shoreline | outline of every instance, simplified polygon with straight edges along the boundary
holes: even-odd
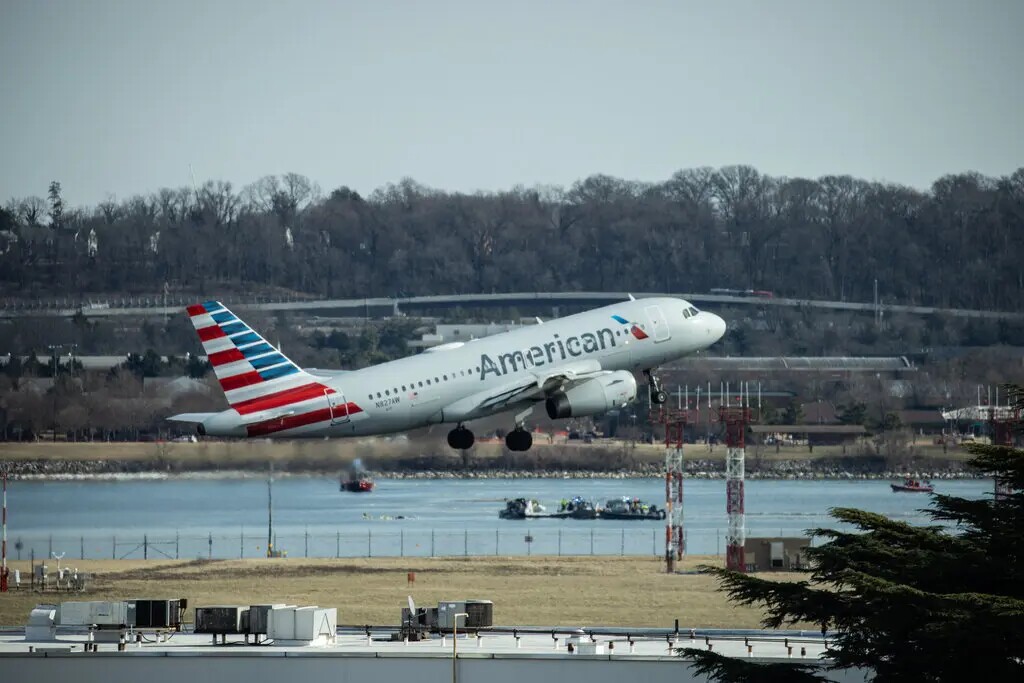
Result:
[[[465,453],[453,453],[434,444],[382,445],[376,442],[343,444],[320,441],[316,442],[194,443],[10,443],[0,446],[0,468],[13,480],[40,481],[130,481],[185,479],[265,479],[271,467],[276,478],[300,476],[336,479],[352,469],[365,470],[372,478],[397,480],[512,479],[664,479],[665,447],[653,446],[543,446],[525,454],[507,452],[497,444],[482,444]],[[926,447],[885,455],[867,450],[850,451],[837,447],[821,447],[811,453],[801,448],[766,453],[756,448],[746,451],[745,472],[747,480],[902,480],[906,478],[945,480],[990,478],[968,466],[965,454]],[[725,449],[687,448],[683,454],[684,477],[692,479],[725,479]]]
[[[118,463],[109,461],[74,461],[74,466],[61,468],[62,463],[46,462],[44,468],[37,462],[8,462],[8,478],[12,481],[78,481],[82,482],[207,480],[226,479],[266,479],[266,469],[206,469],[162,471],[156,469],[118,468]],[[563,479],[662,479],[665,473],[654,466],[638,470],[520,470],[498,469],[401,471],[393,470],[367,470],[365,474],[376,480]],[[975,480],[992,478],[971,470],[921,467],[873,472],[818,466],[808,462],[796,467],[793,463],[785,463],[788,467],[746,471],[746,480],[868,481],[915,479],[934,480]],[[274,471],[274,479],[305,477],[338,479],[339,471],[307,470]],[[684,478],[695,480],[725,480],[725,470],[687,466]]]

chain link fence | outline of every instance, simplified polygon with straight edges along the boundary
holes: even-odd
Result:
[[[323,530],[273,533],[272,549],[286,557],[323,558],[517,556],[662,556],[665,550],[665,527],[647,528],[537,529],[524,526],[515,529],[367,529],[327,532]],[[241,529],[237,533],[209,532],[205,534],[164,532],[102,536],[78,536],[51,535],[15,539],[8,551],[12,559],[45,559],[60,554],[67,559],[227,559],[267,557],[267,534]],[[687,530],[685,537],[687,554],[720,555],[725,551],[726,532],[724,528]],[[776,529],[747,529],[747,537],[784,536],[805,536],[804,528]]]

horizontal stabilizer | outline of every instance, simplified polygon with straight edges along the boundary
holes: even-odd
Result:
[[[215,413],[185,413],[167,417],[168,422],[169,421],[191,423],[202,423],[217,414]]]
[[[265,411],[245,416],[240,423],[244,425],[255,424],[272,420],[282,419],[297,414],[293,408],[285,411]]]

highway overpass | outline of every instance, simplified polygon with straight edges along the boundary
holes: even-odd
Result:
[[[295,300],[271,300],[227,298],[221,300],[236,311],[289,312],[374,317],[402,313],[412,315],[443,309],[458,308],[478,309],[520,307],[524,308],[595,307],[628,299],[628,292],[516,292],[512,293],[444,295],[390,298]],[[876,313],[886,316],[894,314],[928,315],[937,314],[962,318],[985,319],[1024,320],[1024,312],[1015,312],[872,303],[689,293],[659,293],[633,292],[636,298],[664,296],[681,297],[703,307],[731,306],[763,308],[777,307]],[[87,317],[132,316],[150,317],[180,314],[185,306],[196,301],[175,296],[113,297],[82,302],[70,299],[30,302],[0,301],[0,318],[43,316],[72,316],[80,312]]]

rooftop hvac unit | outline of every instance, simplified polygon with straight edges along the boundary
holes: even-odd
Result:
[[[136,626],[135,604],[130,601],[97,601],[75,602],[62,602],[58,611],[58,624],[63,625],[88,626],[93,625],[100,627],[119,627]]]
[[[465,628],[466,622],[466,617],[455,617],[456,614],[462,613],[466,613],[466,601],[443,601],[438,604],[437,628],[441,630],[453,630],[456,625],[456,620],[458,628]]]
[[[282,607],[274,607],[269,610],[267,634],[269,638],[276,640],[295,640],[295,610],[298,608],[294,606],[284,606]]]
[[[28,623],[25,627],[25,641],[45,641],[56,640],[56,632],[54,616],[57,611],[56,606],[51,604],[40,604],[31,610]]]
[[[401,624],[415,628],[433,629],[438,627],[438,607],[416,608],[415,615],[413,615],[408,607],[403,607],[401,611]]]
[[[243,628],[243,619],[250,609],[246,606],[205,606],[195,608],[195,633],[218,634],[239,634],[248,632]]]
[[[307,641],[317,641],[324,640],[333,642],[336,636],[337,628],[337,608],[304,607],[295,610],[295,631],[294,636],[296,640]]]
[[[466,609],[464,611],[469,615],[466,619],[465,626],[468,629],[488,628],[493,626],[493,602],[489,600],[466,600],[465,605]]]
[[[180,615],[181,605],[179,599],[142,599],[133,601],[135,606],[135,627],[140,628],[172,628],[177,629],[180,625]]]
[[[68,625],[83,626],[92,624],[91,613],[91,607],[92,603],[87,601],[69,601],[60,603],[57,609],[56,622],[61,625]]]
[[[269,615],[272,609],[288,607],[283,603],[281,604],[273,604],[253,605],[249,607],[247,614],[248,616],[246,633],[254,635],[264,635],[268,634],[268,627]]]

